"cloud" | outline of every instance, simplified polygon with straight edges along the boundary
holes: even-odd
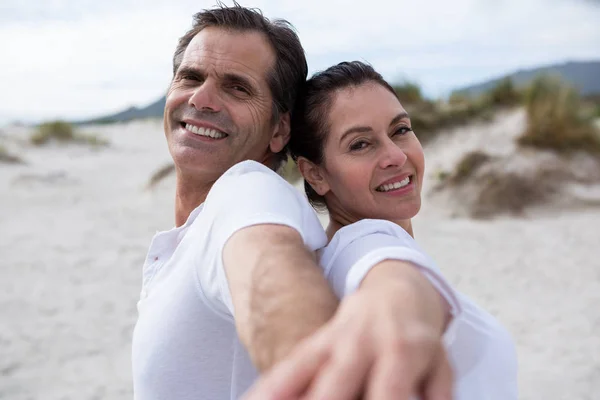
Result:
[[[584,0],[576,2],[565,0],[498,0],[494,2],[483,0],[456,0],[449,2],[438,0],[373,0],[357,2],[312,0],[294,1],[261,0],[252,3],[270,17],[286,17],[295,25],[305,47],[311,72],[343,60],[360,59],[369,61],[389,79],[408,77],[422,83],[427,93],[438,95],[460,85],[500,74],[514,69],[570,59],[600,59],[600,8]],[[15,0],[4,0],[0,8],[0,53],[5,61],[0,67],[0,114],[22,119],[41,119],[59,117],[77,118],[102,114],[135,104],[143,106],[163,94],[171,76],[171,57],[178,38],[190,27],[193,14],[199,10],[197,1],[137,0],[55,0],[47,2]]]

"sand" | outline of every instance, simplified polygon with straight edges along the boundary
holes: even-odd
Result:
[[[26,165],[0,165],[0,399],[20,400],[31,399],[131,399],[130,345],[141,281],[141,268],[149,242],[155,231],[172,227],[174,181],[171,175],[151,190],[144,189],[151,175],[170,161],[160,121],[139,121],[126,124],[85,128],[111,141],[111,147],[93,150],[84,146],[51,146],[37,149],[26,144],[27,128],[3,128],[0,143],[25,158]],[[600,209],[589,208],[576,211],[549,210],[519,218],[504,217],[490,221],[450,218],[438,203],[429,202],[426,195],[422,212],[415,220],[415,237],[438,263],[451,282],[499,318],[513,334],[518,346],[520,390],[522,400],[600,399]],[[455,131],[452,142],[435,142],[426,148],[429,172],[450,166],[467,150],[492,144],[501,151],[511,151],[501,133],[521,123],[517,112],[503,116],[489,126],[476,126]],[[482,139],[482,135],[492,133],[493,139]]]

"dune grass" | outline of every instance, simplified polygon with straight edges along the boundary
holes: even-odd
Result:
[[[527,128],[517,140],[520,145],[553,150],[559,152],[567,152],[577,150],[581,150],[600,155],[600,133],[594,122],[594,112],[589,112],[576,90],[556,78],[548,76],[542,76],[534,81],[526,95]]]
[[[294,184],[298,182],[303,178],[296,164],[293,160],[291,156],[288,156],[288,159],[278,171],[279,174],[290,183]]]
[[[473,97],[459,92],[453,93],[447,101],[432,101],[424,98],[418,85],[411,82],[393,86],[401,102],[410,115],[412,126],[418,138],[423,144],[436,136],[438,131],[468,124],[475,121],[488,121],[492,119],[495,112],[500,109],[520,105],[523,100],[523,93],[515,87],[512,81],[508,78],[499,82],[496,87],[481,95]]]
[[[401,103],[414,104],[421,103],[425,101],[421,89],[419,85],[413,82],[407,81],[399,84],[392,85],[392,87],[398,96]]]
[[[95,135],[85,134],[76,132],[72,124],[64,121],[53,121],[49,122],[45,122],[38,126],[37,130],[30,138],[31,143],[38,146],[44,145],[54,141],[61,143],[67,143],[86,144],[96,147],[109,145],[108,141]]]
[[[4,146],[0,144],[0,163],[11,164],[23,164],[24,160],[20,157],[9,152]]]
[[[146,186],[146,189],[151,189],[158,185],[164,179],[175,172],[175,165],[172,163],[167,163],[154,172],[151,177]]]
[[[471,215],[476,218],[488,218],[500,214],[507,213],[515,215],[519,215],[523,213],[527,207],[539,204],[543,204],[553,193],[552,186],[547,185],[545,181],[512,173],[507,173],[500,171],[495,171],[487,174],[484,180],[480,186],[475,200],[471,210]]]
[[[510,77],[506,77],[498,82],[495,87],[484,94],[489,105],[493,107],[510,107],[522,104],[524,97],[524,92],[516,87]]]
[[[492,158],[488,154],[481,151],[473,151],[466,154],[459,162],[455,168],[454,172],[450,178],[452,183],[461,183],[465,181],[470,177],[484,164]]]

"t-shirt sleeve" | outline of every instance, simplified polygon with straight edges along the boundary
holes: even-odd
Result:
[[[216,307],[230,316],[234,315],[233,305],[223,264],[222,254],[225,244],[234,233],[246,227],[264,224],[274,224],[287,226],[297,231],[301,236],[305,245],[313,251],[324,246],[326,242],[326,235],[313,209],[301,193],[274,172],[261,164],[248,161],[235,165],[215,183],[204,204],[203,212],[207,213],[211,228],[209,238],[210,245],[206,249],[214,254],[208,258],[212,261],[208,265],[198,266],[209,270],[202,271],[201,287],[208,294],[210,302],[217,303]]]
[[[373,267],[385,260],[400,260],[410,262],[421,272],[444,298],[450,306],[450,311],[453,321],[461,314],[462,310],[458,294],[443,276],[433,260],[422,251],[412,237],[400,227],[388,221],[378,220],[364,220],[343,228],[337,233],[322,254],[321,263],[327,277],[336,294],[341,298],[356,291],[367,274]],[[452,335],[454,323],[446,331],[446,336]]]

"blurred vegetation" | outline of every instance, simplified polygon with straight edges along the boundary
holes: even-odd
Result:
[[[591,153],[600,154],[600,132],[594,121],[596,117],[597,105],[585,103],[576,90],[556,78],[548,76],[541,76],[533,82],[526,94],[525,103],[527,114],[527,126],[522,135],[518,139],[518,144],[563,152],[577,150],[583,150]]]
[[[278,171],[279,174],[290,183],[294,184],[301,180],[302,177],[296,164],[293,160],[291,156],[288,156],[288,159]]]
[[[167,177],[172,174],[176,171],[174,163],[168,163],[163,166],[154,172],[151,177],[146,186],[147,190],[151,189]]]
[[[503,79],[493,88],[487,93],[485,95],[488,101],[491,106],[506,107],[510,107],[518,105],[522,103],[524,95],[523,91],[516,88],[510,76]]]
[[[466,154],[459,162],[455,168],[454,172],[450,178],[453,183],[461,183],[463,182],[473,175],[476,170],[492,158],[488,154],[481,151],[473,151]]]
[[[93,146],[106,146],[110,143],[104,139],[93,135],[76,132],[72,124],[64,121],[53,121],[51,122],[46,122],[39,125],[37,130],[30,138],[31,143],[38,146],[46,144],[52,141],[56,141],[62,143],[72,143],[85,144]]]
[[[471,210],[471,215],[476,218],[487,218],[504,213],[509,213],[518,215],[524,212],[527,207],[534,205],[544,203],[551,196],[554,191],[553,187],[546,184],[538,179],[500,171],[495,171],[487,174],[479,189],[477,196]]]
[[[15,164],[22,164],[25,162],[20,157],[13,154],[8,151],[4,146],[0,144],[0,163]]]
[[[452,93],[447,101],[432,101],[424,98],[418,85],[411,83],[393,86],[401,102],[411,117],[412,126],[418,138],[423,144],[435,136],[440,129],[446,129],[469,124],[474,121],[488,121],[492,119],[495,112],[504,108],[517,106],[523,102],[523,94],[521,90],[517,89],[510,78],[506,78],[500,82],[488,92],[474,97],[458,92]]]
[[[420,103],[424,101],[424,97],[422,95],[421,89],[419,85],[413,82],[406,81],[400,84],[392,85],[392,87],[398,96],[402,104],[416,104]]]

